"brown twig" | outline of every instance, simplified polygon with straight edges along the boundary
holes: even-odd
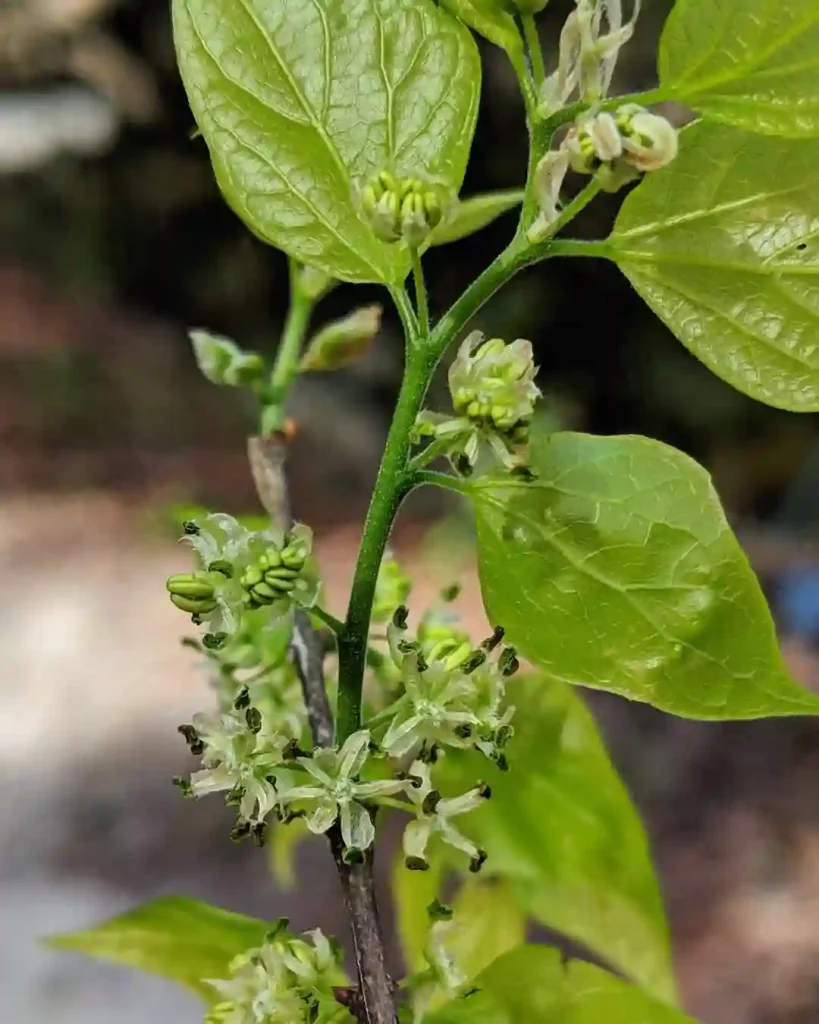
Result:
[[[350,919],[359,983],[356,994],[346,1005],[362,1024],[397,1024],[392,982],[386,968],[383,940],[374,889],[372,848],[361,862],[349,864],[344,859],[344,844],[337,823],[327,833],[341,883],[345,903]],[[295,613],[291,647],[291,655],[301,682],[314,744],[324,747],[332,745],[334,736],[334,722],[326,691],[323,665],[325,652],[321,637],[314,628],[307,613],[299,608]],[[286,439],[280,435],[267,439],[251,438],[248,443],[249,460],[260,499],[275,525],[290,523],[290,512],[284,471]]]

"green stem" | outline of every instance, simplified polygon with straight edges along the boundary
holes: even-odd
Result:
[[[411,431],[422,405],[434,364],[425,349],[408,349],[407,365],[366,520],[353,581],[344,629],[338,638],[339,682],[336,740],[339,745],[360,726],[363,676],[366,663],[370,617],[378,573],[395,515],[408,490],[410,481],[406,473]]]
[[[419,330],[418,323],[413,307],[405,287],[399,287],[390,288],[390,293],[402,324],[405,336],[408,340],[416,338]]]
[[[470,488],[466,482],[454,476],[436,471],[424,470],[419,470],[412,475],[412,489],[424,485],[432,485],[461,494],[467,494]]]
[[[426,338],[429,334],[429,328],[430,324],[428,299],[422,264],[421,257],[417,248],[413,246],[410,247],[416,302],[418,325],[421,337]]]
[[[530,14],[521,16],[521,20],[525,39],[529,54],[535,87],[539,90],[546,78],[546,74],[542,47],[534,16]]]
[[[298,373],[302,345],[305,339],[315,302],[298,288],[298,265],[292,260],[290,266],[290,303],[281,339],[277,349],[269,384],[264,396],[265,413],[264,418],[266,433],[281,428],[284,421],[284,408],[287,395]]]

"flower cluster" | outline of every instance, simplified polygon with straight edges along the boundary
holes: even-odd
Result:
[[[205,1016],[205,1024],[332,1024],[350,1020],[348,1012],[334,999],[333,986],[343,983],[339,950],[318,929],[305,934],[308,941],[281,933],[287,922],[282,922],[282,928],[270,933],[260,947],[248,951],[230,961],[228,979],[204,979],[221,999]]]
[[[648,111],[636,104],[625,104],[614,113],[602,112],[581,117],[567,135],[565,143],[571,169],[582,174],[594,174],[600,185],[607,190],[615,191],[644,172],[658,170],[673,160],[678,152],[677,131],[666,118]]]
[[[443,218],[444,210],[440,197],[430,186],[415,178],[397,179],[387,171],[382,171],[365,186],[361,195],[361,203],[364,214],[373,231],[380,240],[391,244],[403,239],[412,247],[420,246]]]
[[[423,411],[415,424],[414,441],[430,441],[430,451],[446,453],[461,472],[472,472],[484,451],[510,469],[525,465],[528,457],[529,430],[535,404],[540,392],[534,381],[536,372],[531,343],[521,339],[508,344],[497,338],[488,340],[479,332],[473,332],[463,342],[449,370],[448,380],[455,417]]]
[[[403,692],[395,702],[378,715],[374,722],[389,722],[378,744],[389,756],[400,758],[417,752],[422,760],[434,759],[439,747],[475,748],[504,769],[508,766],[503,749],[511,734],[510,722],[515,709],[504,706],[506,679],[517,671],[518,662],[513,648],[502,646],[503,631],[499,629],[476,649],[462,631],[432,615],[423,622],[415,639],[408,631],[406,607],[399,607],[387,632],[390,655],[401,676]]]
[[[191,614],[196,625],[207,621],[212,632],[232,634],[238,628],[243,613],[266,606],[276,613],[285,613],[295,604],[310,608],[318,594],[318,579],[311,556],[312,534],[307,527],[298,525],[283,535],[273,530],[250,531],[229,515],[214,514],[185,524],[185,540],[191,544],[200,562],[200,568],[192,573],[170,576],[166,584],[172,603]]]

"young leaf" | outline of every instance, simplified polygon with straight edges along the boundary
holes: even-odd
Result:
[[[264,362],[257,353],[244,351],[230,339],[199,329],[195,329],[188,332],[198,366],[203,375],[212,383],[219,385],[244,386],[251,384],[260,378],[264,372]]]
[[[480,61],[474,41],[464,26],[429,0],[173,0],[175,40],[180,68],[194,114],[210,150],[216,176],[227,201],[257,235],[302,261],[345,281],[401,282],[409,270],[409,255],[404,245],[381,243],[359,213],[358,191],[384,169],[401,178],[420,178],[457,193],[461,185],[475,126],[480,88]]]
[[[521,945],[525,941],[526,916],[513,898],[509,888],[502,880],[488,877],[480,879],[471,876],[462,885],[452,902],[454,912],[451,938],[447,943],[447,951],[451,954],[458,969],[462,972],[465,982],[471,981],[501,955]]]
[[[663,98],[680,99],[704,114],[751,131],[787,137],[816,137],[819,133],[819,6],[815,0],[677,0],[667,21],[660,44],[659,73]]]
[[[615,260],[653,310],[701,361],[735,388],[767,404],[794,411],[819,411],[819,198],[816,186],[816,169],[819,164],[819,141],[795,142],[776,141],[705,121],[683,130],[680,155],[669,167],[649,176],[628,196],[619,214],[613,235],[597,250]]]
[[[357,309],[343,318],[328,323],[312,338],[302,358],[300,366],[301,371],[330,371],[344,367],[366,352],[380,330],[381,320],[383,310],[380,304],[373,304]]]
[[[396,913],[396,924],[404,964],[408,974],[423,970],[426,966],[424,952],[431,923],[427,908],[437,898],[442,898],[445,863],[437,850],[429,858],[430,868],[426,871],[411,871],[406,868],[403,852],[399,849],[394,859],[391,879],[393,900]]]
[[[430,244],[434,246],[450,243],[472,235],[488,225],[504,213],[520,205],[524,196],[523,190],[505,190],[470,197],[458,204],[452,217],[444,221],[432,234]]]
[[[505,954],[479,975],[475,982],[478,992],[450,1004],[430,1017],[429,1024],[573,1024],[693,1024],[693,1019],[594,965],[574,960],[564,963],[559,951],[545,946],[525,945]]]
[[[78,951],[91,956],[151,972],[181,983],[206,1000],[213,1001],[215,991],[203,981],[225,977],[229,963],[237,955],[260,944],[274,924],[218,908],[187,897],[171,896],[153,900],[88,930],[52,936],[46,940],[50,945]]]
[[[538,477],[530,483],[510,476],[478,479],[468,488],[476,513],[482,590],[490,621],[504,626],[508,640],[545,672],[547,678],[608,690],[683,717],[718,720],[819,713],[819,698],[792,681],[779,653],[772,619],[757,581],[728,524],[707,473],[687,456],[662,443],[638,436],[604,437],[560,432],[534,443],[532,466]]]
[[[506,750],[511,771],[491,775],[492,796],[484,806],[458,823],[489,855],[484,872],[503,880],[521,912],[581,942],[660,998],[673,1002],[675,993],[667,929],[661,898],[641,822],[607,754],[592,717],[575,690],[551,679],[534,676],[509,682],[508,699],[516,706],[515,733]],[[444,778],[454,793],[469,785],[484,770],[477,755],[451,752],[443,763]]]

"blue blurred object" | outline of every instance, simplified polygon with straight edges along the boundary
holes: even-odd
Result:
[[[785,573],[779,581],[777,608],[779,620],[785,632],[819,642],[819,565],[812,565]]]

